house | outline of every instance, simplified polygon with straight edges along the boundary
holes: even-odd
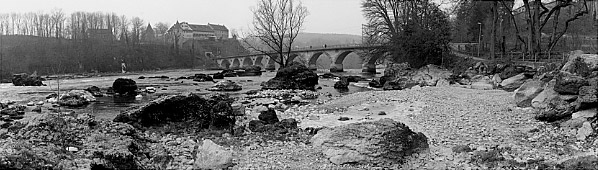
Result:
[[[166,32],[174,39],[182,40],[182,42],[189,40],[205,40],[209,39],[220,40],[229,38],[229,30],[224,25],[210,24],[204,25],[190,24],[187,22],[177,22]]]

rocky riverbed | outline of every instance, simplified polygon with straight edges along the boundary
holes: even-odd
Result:
[[[258,169],[537,169],[596,169],[598,141],[595,134],[581,140],[576,137],[576,132],[564,130],[556,124],[539,121],[534,118],[536,114],[533,109],[518,107],[513,98],[514,92],[499,90],[484,90],[464,88],[460,85],[441,86],[437,87],[419,86],[398,91],[366,91],[343,95],[301,90],[275,90],[253,91],[249,89],[232,93],[236,99],[231,103],[224,99],[214,98],[204,94],[187,94],[199,88],[196,82],[183,80],[189,87],[176,86],[180,80],[158,78],[153,80],[140,79],[139,84],[153,86],[158,85],[155,106],[138,103],[139,109],[122,113],[129,116],[114,121],[104,118],[96,119],[97,113],[87,113],[70,109],[55,109],[48,103],[41,103],[44,110],[40,113],[31,111],[37,106],[26,106],[23,118],[3,123],[0,132],[0,168],[35,169],[199,169],[203,168]],[[38,93],[46,87],[20,88],[13,90],[4,90],[7,99],[17,99],[17,104],[39,100],[48,94]],[[209,124],[210,114],[217,113],[224,120],[235,121],[235,128],[218,128]],[[247,77],[232,78],[243,86],[260,84]],[[76,89],[87,85],[84,78],[78,85],[66,83],[66,89]],[[181,73],[163,73],[154,75],[176,76]],[[331,88],[334,80],[328,85],[322,82],[323,89]],[[179,100],[190,103],[181,108]],[[171,111],[150,108],[176,108]],[[160,101],[174,101],[162,106]],[[175,94],[185,97],[165,96],[169,94]],[[236,119],[226,119],[231,115]]]

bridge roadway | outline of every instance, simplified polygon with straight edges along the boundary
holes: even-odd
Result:
[[[381,56],[369,57],[365,57],[365,50],[380,47],[380,45],[349,44],[351,45],[335,45],[323,47],[316,47],[294,48],[291,53],[290,58],[291,61],[298,59],[306,63],[309,68],[314,69],[316,68],[316,62],[320,56],[324,55],[329,57],[332,61],[330,68],[331,72],[343,72],[343,61],[347,55],[353,53],[363,57],[364,61],[362,67],[362,72],[375,72],[375,62]],[[215,59],[220,68],[239,68],[247,66],[256,65],[268,68],[274,68],[278,65],[272,57],[278,57],[278,54],[274,52],[270,52],[264,53],[242,55],[219,57]]]

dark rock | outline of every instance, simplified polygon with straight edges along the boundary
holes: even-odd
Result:
[[[580,87],[589,85],[588,81],[582,77],[580,76],[564,73],[562,73],[557,76],[555,85],[554,90],[560,94],[571,94],[575,95],[580,93],[579,92]]]
[[[187,94],[183,95],[177,95],[163,96],[144,105],[132,107],[120,113],[114,120],[116,122],[122,122],[131,124],[137,127],[145,127],[159,125],[171,122],[190,121],[195,121],[195,124],[199,125],[203,128],[208,128],[212,123],[213,127],[222,128],[228,128],[234,120],[228,117],[233,114],[233,111],[230,104],[235,100],[225,95],[215,95],[203,97],[195,94]]]
[[[384,84],[383,89],[386,90],[398,90],[407,89],[412,87],[418,85],[418,83],[410,79],[406,78],[400,78],[393,81],[388,81]]]
[[[370,122],[354,123],[320,130],[311,140],[313,147],[322,147],[322,151],[325,157],[335,164],[357,164],[376,165],[401,164],[406,162],[407,157],[413,154],[428,148],[428,138],[423,134],[414,132],[405,125],[390,119],[381,119],[381,120]]]
[[[42,107],[41,106],[37,106],[33,109],[31,110],[34,112],[36,112],[41,113],[42,111]]]
[[[213,79],[224,79],[224,74],[220,73],[216,73],[213,75]]]
[[[522,73],[525,72],[526,69],[525,66],[520,66],[512,65],[508,64],[510,65],[505,65],[505,67],[501,70],[500,71],[500,78],[504,80]]]
[[[536,119],[542,121],[546,121],[551,122],[563,119],[569,117],[576,111],[575,106],[574,104],[570,104],[567,102],[559,98],[554,98],[549,100],[546,108],[544,108],[537,110],[537,114],[535,116]]]
[[[339,119],[337,120],[342,121],[346,121],[352,119],[348,117],[339,117]]]
[[[319,76],[321,78],[333,78],[338,77],[338,76],[331,73],[326,73]]]
[[[141,77],[138,77],[138,79],[145,79],[147,77],[143,76],[139,76]]]
[[[336,89],[348,89],[349,83],[348,79],[345,77],[341,77],[341,79],[339,81],[335,82],[334,87]]]
[[[193,77],[193,81],[201,82],[208,81],[213,81],[213,78],[205,74],[195,74]]]
[[[87,91],[81,90],[72,90],[67,93],[62,95],[58,100],[58,104],[62,106],[79,107],[84,106],[90,103],[91,102],[96,101],[96,99],[92,94]]]
[[[497,150],[490,150],[488,151],[475,151],[472,156],[471,159],[472,162],[475,162],[481,164],[493,163],[494,162],[501,161],[505,160],[501,153]]]
[[[580,103],[588,104],[597,103],[598,103],[598,87],[594,86],[583,86],[579,88],[579,95],[577,99]]]
[[[310,70],[304,65],[300,63],[294,63],[289,66],[281,69],[280,68],[275,77],[261,84],[262,89],[271,89],[275,90],[284,89],[294,89],[311,90],[315,90],[315,85],[318,84],[318,78],[317,74]]]
[[[388,76],[381,76],[379,80],[381,86],[382,88],[385,83],[386,85],[386,82],[389,82],[394,80],[395,78]]]
[[[382,111],[381,111],[377,114],[380,115],[387,115],[386,112]]]
[[[99,87],[95,86],[90,86],[92,87],[88,87],[88,88],[84,90],[89,92],[95,97],[102,97],[103,95]]]
[[[13,124],[10,122],[3,122],[1,123],[0,124],[0,128],[7,128],[11,126]]]
[[[468,152],[472,152],[473,150],[467,145],[459,145],[452,147],[452,151],[456,153]]]
[[[315,89],[323,89],[321,88],[323,87],[319,86]]]
[[[282,128],[291,129],[296,129],[298,126],[298,122],[294,119],[284,119],[279,122],[275,124],[277,125],[277,126]]]
[[[137,94],[137,88],[138,88],[135,81],[130,79],[124,78],[119,78],[115,80],[112,86],[112,88],[114,91],[114,92],[122,95],[126,95],[133,96]]]
[[[373,79],[367,84],[371,87],[378,88],[382,88],[383,86],[380,81],[376,79]]]
[[[45,97],[47,98],[45,99],[58,98],[58,94],[54,93],[51,94]]]
[[[235,83],[230,80],[222,80],[213,85],[212,87],[207,89],[207,90],[212,91],[237,91],[242,90],[242,86]]]
[[[341,79],[344,78],[346,78],[348,82],[356,82],[368,80],[360,76],[342,76]]]
[[[269,110],[263,111],[258,115],[258,119],[265,122],[265,124],[273,124],[277,122],[279,122],[279,120],[276,114],[275,110],[271,109],[267,109]]]
[[[155,76],[149,77],[147,78],[151,78],[164,79],[169,79],[169,77],[167,76],[161,75],[163,76]]]
[[[238,72],[238,75],[241,76],[258,76],[262,75],[262,71],[261,73],[262,68],[260,66],[254,65],[252,66],[247,66],[242,69],[245,71],[241,72]]]
[[[41,86],[43,85],[42,80],[43,82],[43,79],[35,74],[29,75],[25,73],[20,73],[22,74],[14,74],[12,78],[12,81],[13,85],[18,86]]]
[[[266,126],[265,128],[266,123],[265,121],[257,120],[251,120],[248,124],[248,129],[252,131],[253,132],[264,132],[268,130]]]
[[[228,69],[226,70],[224,70],[220,73],[224,76],[222,77],[237,77],[237,75],[234,70]]]

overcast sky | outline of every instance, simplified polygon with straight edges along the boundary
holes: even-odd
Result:
[[[241,29],[245,30],[251,25],[252,17],[251,9],[254,8],[257,0],[4,0],[0,5],[0,13],[23,12],[35,12],[40,11],[49,12],[53,9],[57,8],[69,13],[76,11],[97,12],[95,11],[110,12],[114,12],[120,15],[125,15],[129,17],[137,16],[143,19],[147,23],[165,22],[171,24],[177,21],[186,21],[190,23],[201,24],[213,23],[226,25],[230,29]],[[332,33],[361,35],[361,24],[366,23],[361,11],[360,4],[361,0],[302,0],[303,4],[307,7],[310,13],[306,20],[304,31],[315,33]]]

